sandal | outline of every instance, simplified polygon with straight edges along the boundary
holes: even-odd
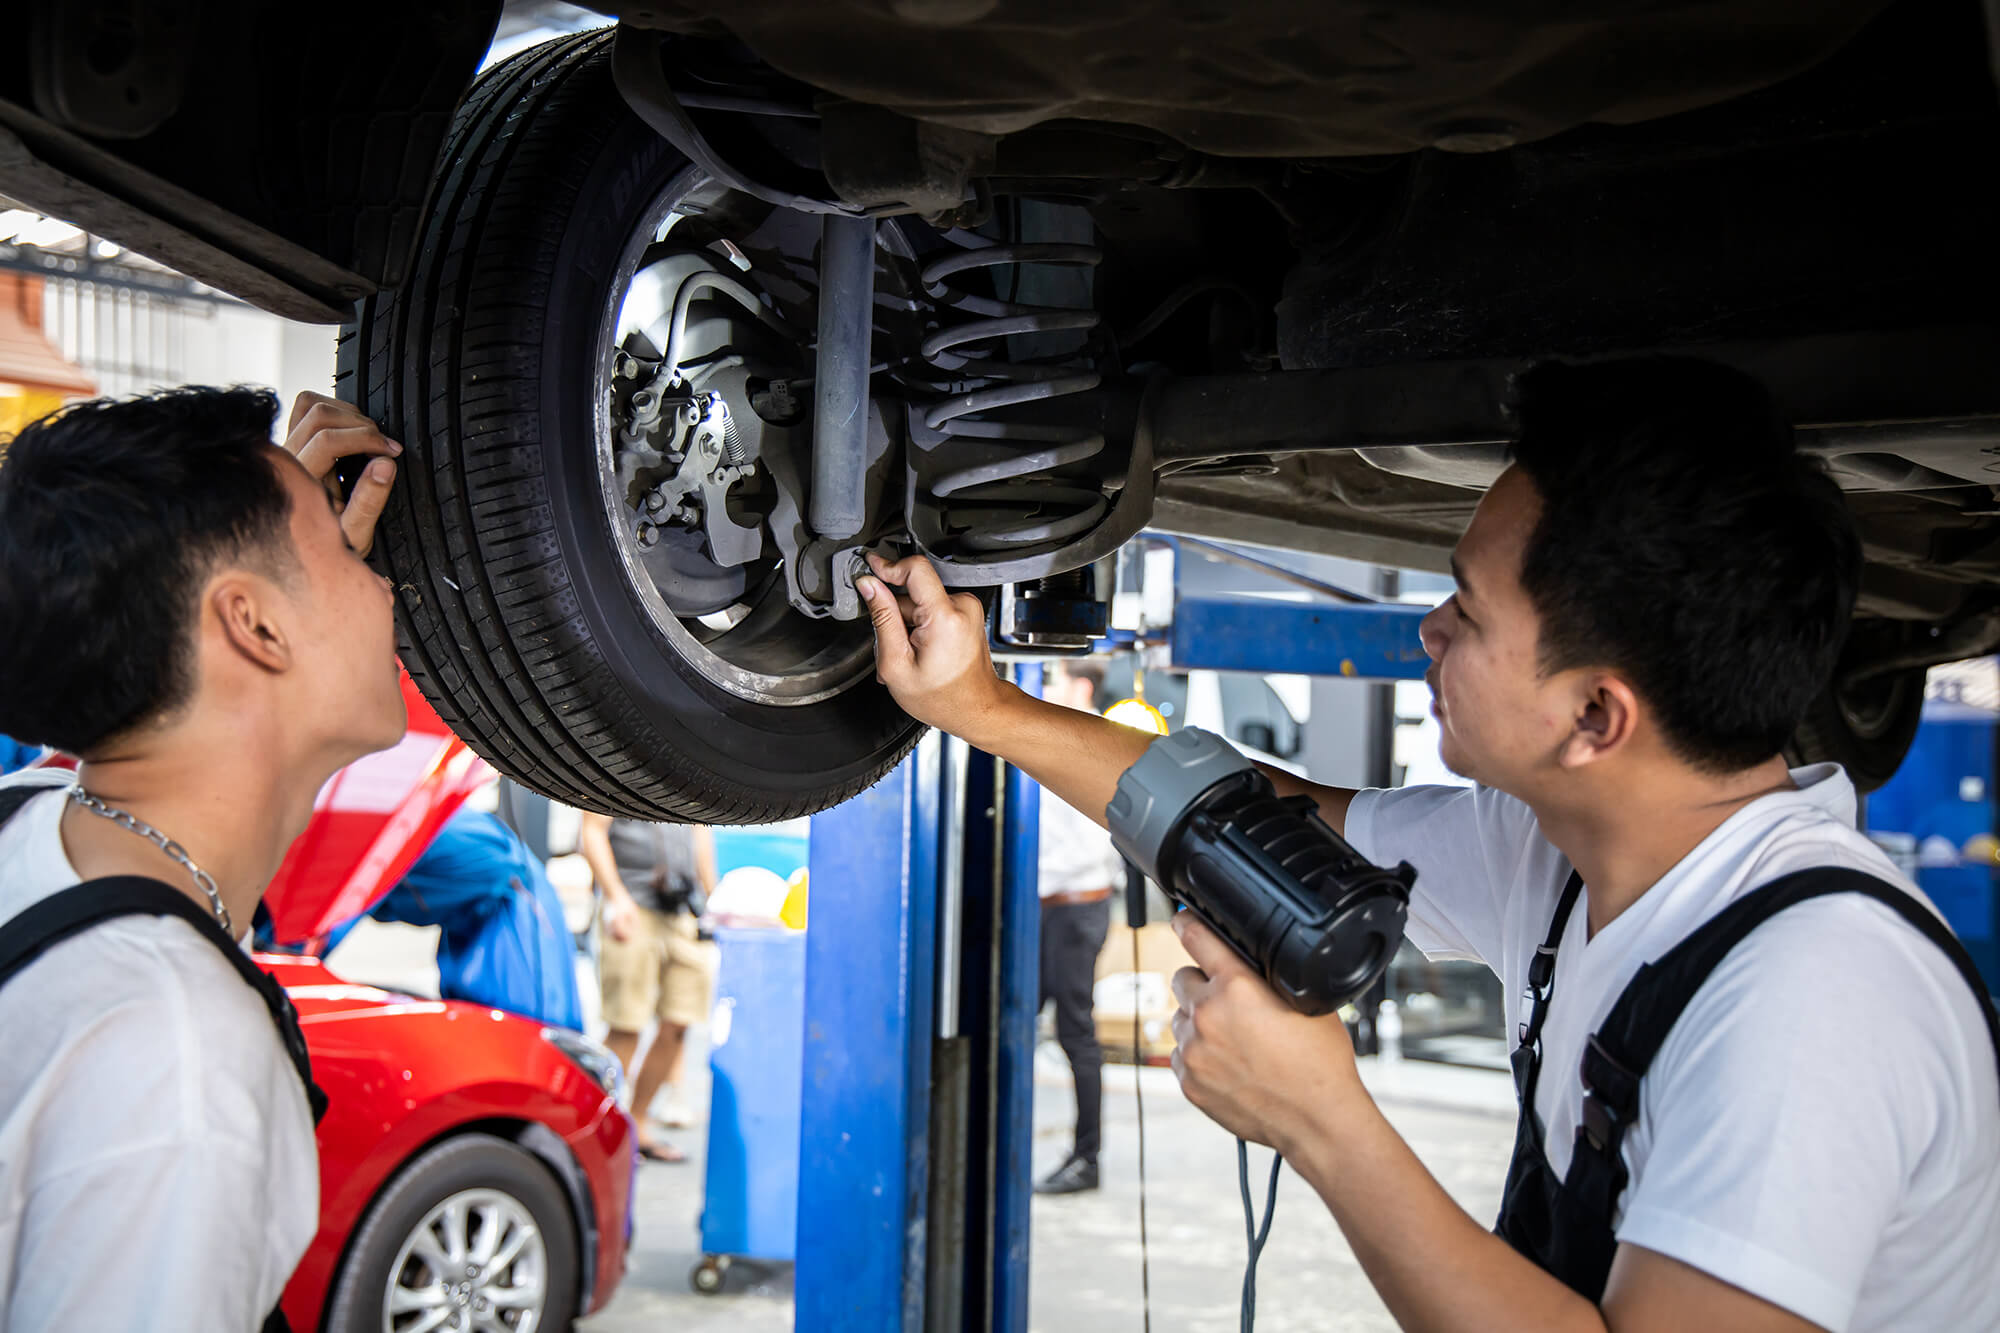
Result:
[[[685,1152],[670,1143],[653,1144],[641,1143],[638,1150],[641,1157],[648,1161],[671,1164],[685,1163],[687,1159]]]

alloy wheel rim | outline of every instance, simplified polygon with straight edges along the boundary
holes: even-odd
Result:
[[[821,620],[800,615],[786,602],[783,570],[769,569],[738,604],[702,617],[677,614],[666,602],[634,530],[638,514],[620,489],[612,408],[614,363],[628,333],[662,322],[664,310],[632,308],[636,283],[650,251],[665,242],[683,217],[697,216],[729,190],[691,167],[666,184],[643,215],[613,271],[595,350],[592,394],[598,489],[625,581],[653,625],[680,656],[713,685],[753,703],[785,707],[808,706],[847,691],[873,674],[873,645],[868,623]],[[738,415],[751,410],[725,393],[725,402]]]
[[[491,1188],[455,1192],[431,1209],[405,1239],[391,1267],[383,1304],[382,1333],[538,1333],[549,1296],[548,1244],[527,1208],[511,1195]]]

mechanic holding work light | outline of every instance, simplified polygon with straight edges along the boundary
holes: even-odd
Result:
[[[1484,497],[1452,560],[1458,590],[1422,626],[1445,761],[1476,786],[1351,792],[1271,773],[1279,791],[1311,795],[1326,821],[1371,862],[1415,864],[1408,936],[1431,956],[1484,961],[1503,981],[1525,1107],[1497,1229],[1469,1216],[1430,1176],[1363,1089],[1343,1022],[1295,1013],[1215,934],[1183,912],[1175,925],[1199,966],[1177,976],[1176,1071],[1188,1098],[1230,1132],[1277,1148],[1318,1192],[1401,1326],[1421,1330],[2000,1330],[2000,1085],[1993,1031],[1955,943],[1914,888],[1856,828],[1856,793],[1837,765],[1788,770],[1780,749],[1832,672],[1856,594],[1860,548],[1838,489],[1794,444],[1762,388],[1737,372],[1691,359],[1543,365],[1519,378],[1512,464]],[[907,711],[1019,766],[1062,799],[1098,818],[1151,736],[1031,698],[994,675],[979,600],[947,592],[924,559],[912,556],[859,580],[877,630],[879,675]],[[1694,937],[1673,966],[1640,969]]]

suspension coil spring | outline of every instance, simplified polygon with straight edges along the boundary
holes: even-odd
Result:
[[[1084,244],[1024,243],[971,249],[934,261],[921,272],[922,283],[942,316],[951,311],[967,317],[945,325],[922,342],[922,357],[954,384],[956,392],[922,409],[922,424],[932,432],[953,440],[990,442],[993,447],[929,480],[929,491],[950,512],[956,543],[971,556],[1015,555],[1070,540],[1095,526],[1110,507],[1102,489],[1090,483],[1051,475],[1055,469],[1093,457],[1105,449],[1105,434],[1089,427],[1023,420],[1009,409],[1095,390],[1102,378],[1086,357],[1076,352],[1010,361],[988,345],[1010,336],[1076,331],[1086,336],[1102,322],[1096,310],[1037,305],[969,293],[950,285],[959,274],[1029,264],[1095,267],[1103,258],[1100,248]]]

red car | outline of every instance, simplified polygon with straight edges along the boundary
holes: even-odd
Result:
[[[320,1227],[282,1298],[293,1328],[331,1333],[551,1333],[607,1302],[625,1272],[636,1139],[631,1120],[616,1102],[621,1073],[610,1053],[584,1036],[475,1004],[423,999],[345,982],[310,955],[258,954],[257,961],[283,984],[298,1008],[316,1079],[330,1099],[317,1133],[321,1165]],[[446,820],[491,773],[442,724],[404,677],[411,729],[403,744],[344,769],[320,794],[312,821],[266,892],[274,937],[284,943],[311,943],[376,901],[397,882]]]
[[[469,1003],[420,999],[344,982],[315,959],[261,954],[257,961],[283,983],[298,1009],[316,1077],[330,1103],[318,1132],[321,1166],[320,1227],[283,1296],[284,1311],[295,1329],[342,1333],[426,1333],[430,1330],[523,1333],[556,1331],[607,1301],[624,1274],[635,1140],[631,1120],[617,1104],[618,1065],[601,1047],[579,1035]]]

